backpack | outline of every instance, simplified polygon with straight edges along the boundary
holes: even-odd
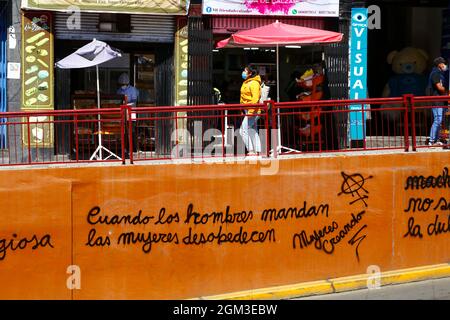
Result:
[[[269,97],[270,87],[271,86],[267,86],[263,81],[261,85],[261,89],[260,91],[261,93],[259,103],[264,103],[264,101],[266,101],[270,99]]]

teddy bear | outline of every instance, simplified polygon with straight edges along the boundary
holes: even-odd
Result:
[[[427,85],[427,78],[423,74],[427,67],[428,55],[424,50],[411,47],[407,47],[399,51],[394,51],[390,52],[387,58],[387,62],[392,65],[392,69],[395,74],[390,78],[383,91],[383,97],[398,97],[404,94],[413,94],[417,96],[421,96],[425,95],[425,89]]]
[[[427,67],[428,63],[428,54],[422,49],[411,47],[406,47],[399,51],[394,51],[390,52],[387,58],[388,64],[392,65],[392,69],[394,74],[388,81],[384,88],[382,95],[384,97],[400,97],[405,94],[412,94],[416,96],[422,96],[426,95],[426,89],[428,80],[426,75],[423,74]],[[387,119],[392,121],[399,122],[401,113],[398,111],[383,111]],[[392,105],[383,105],[382,108],[395,107],[399,107]]]

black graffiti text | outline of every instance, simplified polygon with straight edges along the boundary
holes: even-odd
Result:
[[[150,253],[152,249],[153,244],[160,243],[170,243],[179,244],[179,239],[177,233],[155,233],[149,232],[145,233],[137,232],[124,232],[118,237],[117,244],[129,245],[132,244],[142,244],[141,250],[145,253]]]
[[[149,223],[155,216],[142,216],[142,210],[139,211],[137,215],[131,216],[133,215],[115,215],[111,216],[105,215],[99,215],[101,211],[100,207],[96,206],[89,211],[87,218],[87,222],[92,225],[100,224],[113,225],[127,224],[132,225],[145,225]]]
[[[341,241],[347,237],[347,236],[355,226],[359,224],[363,217],[366,212],[367,211],[362,211],[356,215],[352,214],[352,218],[350,222],[344,225],[344,226],[339,232],[337,235],[328,240],[324,240],[323,243],[323,251],[328,254],[332,254],[334,252],[336,245],[338,245]]]
[[[428,235],[430,236],[434,235],[435,236],[442,234],[450,233],[450,215],[447,216],[447,222],[445,223],[438,221],[439,219],[439,215],[435,215],[435,221],[429,224],[427,230]]]
[[[185,224],[192,222],[196,225],[201,224],[205,224],[209,222],[216,223],[226,224],[237,223],[247,223],[248,221],[253,219],[253,212],[251,211],[248,212],[244,211],[234,213],[230,213],[230,206],[227,206],[226,209],[225,214],[222,212],[214,212],[202,214],[194,211],[194,207],[192,203],[188,205],[186,218],[184,222]]]
[[[366,234],[359,235],[366,227],[367,229],[367,225],[363,225],[348,242],[351,246],[355,245],[356,244],[355,252],[357,259],[358,263],[359,261],[359,247],[362,242],[366,237]]]
[[[412,190],[417,189],[417,190],[421,189],[434,188],[432,189],[439,188],[450,188],[450,178],[449,171],[447,167],[443,168],[443,173],[437,176],[431,176],[425,177],[421,175],[419,176],[410,176],[406,179],[405,190],[411,189]]]
[[[160,211],[156,223],[155,221],[155,225],[160,224],[170,224],[173,222],[180,222],[180,219],[178,213],[166,215],[165,209],[163,206]]]
[[[304,201],[303,206],[299,208],[295,207],[284,208],[277,210],[275,208],[271,209],[264,209],[261,216],[261,220],[266,222],[268,221],[287,220],[288,218],[293,219],[307,218],[315,216],[322,215],[328,217],[329,208],[329,204],[320,204],[317,208],[315,205],[308,207],[307,201]]]
[[[420,225],[416,224],[415,223],[414,217],[410,217],[408,221],[408,229],[407,233],[403,236],[404,238],[409,237],[413,237],[413,238],[417,237],[422,238],[423,236]]]
[[[437,210],[448,211],[450,210],[450,202],[448,201],[443,197],[441,197],[436,205],[433,209],[433,210]]]
[[[304,231],[293,235],[293,249],[297,248],[297,242],[301,250],[314,243],[315,249],[324,251],[325,253],[330,254],[334,253],[335,248],[361,221],[366,211],[362,211],[357,214],[351,214],[352,218],[350,222],[345,224],[337,234],[328,239],[324,239],[326,235],[331,234],[338,230],[339,225],[335,221],[330,225],[325,227],[318,231],[315,231],[308,237]],[[358,250],[361,243],[366,237],[366,235],[359,235],[368,225],[363,225],[348,243],[351,245],[357,244],[356,251],[356,255],[359,261],[359,254]]]
[[[209,243],[216,243],[219,245],[226,243],[235,243],[243,245],[243,244],[254,243],[275,242],[275,229],[269,229],[265,231],[254,231],[250,232],[244,231],[242,225],[237,233],[228,232],[228,233],[223,232],[222,226],[220,226],[217,232],[201,233],[194,233],[191,227],[189,228],[189,232],[183,239],[183,243],[186,245],[203,245]]]
[[[322,240],[326,235],[334,232],[338,227],[338,222],[333,221],[331,225],[325,226],[321,229],[317,230],[314,230],[312,234],[307,235],[305,229],[299,233],[294,234],[293,239],[293,248],[296,249],[296,243],[298,242],[300,249],[306,248],[307,247],[314,243],[316,249],[322,249]]]
[[[430,209],[432,204],[433,204],[434,200],[429,198],[410,198],[408,204],[408,208],[403,211],[406,212],[410,212],[410,211],[414,212],[418,211],[422,212],[426,212]]]
[[[19,238],[17,234],[13,233],[11,239],[0,238],[0,261],[5,259],[5,258],[9,249],[11,251],[24,250],[31,245],[31,249],[35,250],[41,247],[43,248],[48,246],[54,248],[51,242],[51,237],[48,233],[41,237],[34,235],[29,238],[25,237]]]
[[[95,228],[93,228],[89,231],[88,238],[88,239],[85,245],[91,247],[99,247],[110,246],[111,242],[109,236],[104,236],[106,237],[96,235],[97,232]]]

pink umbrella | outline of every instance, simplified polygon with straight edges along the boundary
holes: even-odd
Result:
[[[281,23],[277,21],[276,22],[268,25],[248,30],[241,31],[234,34],[231,37],[221,41],[217,44],[217,48],[234,48],[254,46],[263,47],[276,47],[277,65],[277,84],[279,80],[279,46],[295,45],[336,43],[341,41],[343,37],[343,34],[325,30],[304,27]],[[277,85],[277,100],[279,103],[279,85]]]

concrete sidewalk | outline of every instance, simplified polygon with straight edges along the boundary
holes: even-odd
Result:
[[[376,274],[363,274],[345,277],[308,282],[282,286],[256,289],[213,296],[199,297],[194,299],[221,300],[248,300],[295,299],[303,297],[317,298],[320,297],[331,298],[341,293],[343,297],[347,293],[351,294],[360,291],[362,295],[363,299],[367,299],[384,288],[388,289],[397,286],[401,286],[409,284],[413,285],[419,282],[433,281],[436,280],[440,284],[439,279],[450,279],[450,264],[445,263],[443,264],[426,266],[382,272],[374,277]],[[373,279],[378,279],[378,283],[379,289],[372,289],[369,296],[368,289],[369,283],[374,284]],[[443,290],[449,292],[450,285],[444,281]],[[436,283],[431,282],[431,287],[434,290]],[[429,296],[431,290],[427,290]],[[382,299],[379,297],[373,299]]]
[[[330,294],[294,299],[290,300],[450,300],[450,278],[443,278],[409,283],[385,286],[378,289],[366,289],[340,293]]]

